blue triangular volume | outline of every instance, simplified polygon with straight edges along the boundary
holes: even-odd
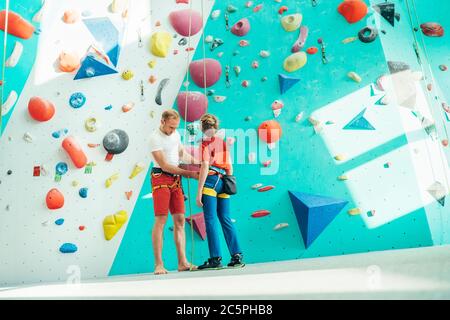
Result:
[[[312,243],[334,219],[345,206],[347,205],[348,201],[315,195],[289,191],[290,198],[299,226],[303,239],[306,248],[308,248]]]
[[[293,86],[301,80],[299,78],[295,78],[281,74],[280,73],[278,77],[279,79],[280,93],[283,94],[287,91]]]
[[[383,103],[382,102],[385,97],[384,95],[383,97],[382,97],[378,100],[377,101],[375,104],[376,105],[386,105]]]
[[[118,62],[120,51],[120,46],[119,44],[121,35],[117,29],[110,20],[109,18],[105,17],[85,19],[83,21],[86,26],[94,37],[98,43],[100,43],[103,51],[107,54],[111,61],[111,62],[116,67]]]
[[[373,85],[371,85],[370,88],[371,91],[370,92],[371,97],[375,96],[376,95],[374,89]]]
[[[347,130],[375,130],[375,129],[368,121],[364,116],[366,109],[366,108],[361,112],[353,119],[342,129]]]
[[[111,74],[118,73],[118,71],[96,59],[96,58],[88,54],[83,61],[77,73],[74,78],[74,80],[88,78]]]

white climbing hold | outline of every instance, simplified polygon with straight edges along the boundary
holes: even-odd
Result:
[[[25,134],[24,132],[23,138],[26,142],[31,143],[32,143],[33,139],[33,138],[30,133],[26,132]]]
[[[213,98],[215,102],[220,103],[226,100],[226,96],[215,95]]]
[[[209,35],[205,37],[205,43],[209,43],[213,42],[213,36],[211,35]]]
[[[261,57],[266,58],[270,56],[270,52],[265,50],[261,50],[259,54]]]
[[[295,122],[300,122],[302,119],[304,115],[304,112],[300,112],[295,118]]]
[[[41,176],[47,176],[47,175],[49,171],[48,167],[45,165],[41,165],[40,168],[41,172]]]
[[[17,64],[22,54],[23,50],[23,46],[20,42],[16,41],[15,44],[14,48],[9,58],[6,60],[5,65],[7,67],[15,67]]]
[[[289,224],[287,223],[280,223],[276,225],[273,229],[273,230],[277,231],[285,228],[289,226]]]
[[[213,19],[213,20],[218,18],[220,16],[221,12],[221,10],[214,10],[211,14],[211,19]]]
[[[264,185],[262,183],[258,183],[253,185],[250,187],[253,189],[258,189]]]
[[[276,145],[276,143],[268,143],[267,146],[269,150],[271,150],[275,149]]]
[[[8,97],[2,106],[2,115],[5,115],[9,113],[9,112],[16,102],[18,97],[18,96],[15,90],[11,91]]]

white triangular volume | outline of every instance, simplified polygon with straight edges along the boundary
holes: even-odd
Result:
[[[11,109],[14,105],[17,100],[18,96],[16,92],[15,91],[11,91],[7,99],[3,105],[2,106],[2,115],[4,115],[8,114]]]
[[[153,197],[152,193],[149,193],[141,197],[141,199],[152,199]]]
[[[19,42],[16,41],[15,44],[14,48],[11,54],[7,60],[6,59],[5,66],[8,67],[15,67],[17,64],[22,54],[23,50],[23,45]]]
[[[436,181],[429,187],[427,191],[438,201],[444,199],[448,194],[447,190],[446,189],[440,182]]]

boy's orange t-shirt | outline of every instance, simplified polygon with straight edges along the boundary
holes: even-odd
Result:
[[[214,136],[214,137],[202,140],[201,147],[200,153],[201,152],[202,161],[209,161],[210,166],[214,166],[225,170],[229,170],[231,166],[229,162],[229,154],[226,143],[223,139]]]

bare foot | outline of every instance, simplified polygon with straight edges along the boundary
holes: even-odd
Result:
[[[197,266],[193,265],[191,267],[191,264],[187,262],[186,263],[180,264],[178,266],[178,271],[181,272],[186,271],[190,271],[197,270],[198,268]]]
[[[156,265],[158,266],[155,266],[154,274],[157,275],[167,274],[169,272],[163,267],[165,266],[160,265]]]

